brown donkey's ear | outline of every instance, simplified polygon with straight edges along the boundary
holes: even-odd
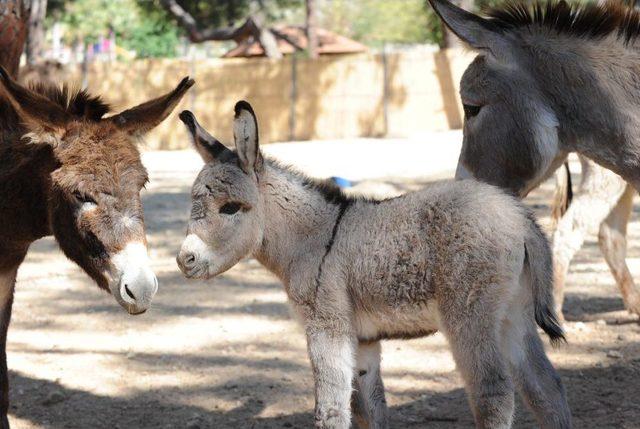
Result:
[[[22,123],[32,134],[32,139],[46,141],[52,139],[48,139],[44,136],[48,134],[52,137],[63,132],[64,128],[70,119],[69,114],[61,107],[45,97],[30,90],[20,85],[13,80],[5,69],[0,66],[0,96],[8,100],[11,105],[18,115]]]
[[[205,163],[209,163],[217,160],[224,159],[223,155],[227,154],[230,155],[231,151],[215,138],[208,133],[198,122],[192,112],[185,110],[180,113],[179,117],[185,125],[187,129],[195,148],[201,156]]]
[[[244,172],[251,175],[255,175],[256,179],[263,166],[263,158],[259,148],[259,139],[257,119],[251,105],[245,101],[239,101],[234,107],[235,115],[233,130],[234,132],[234,139],[239,160],[239,165]]]
[[[143,134],[151,130],[163,121],[173,110],[187,91],[196,82],[188,77],[184,77],[174,90],[165,95],[149,101],[110,117],[106,119],[113,122],[121,129],[133,134]]]

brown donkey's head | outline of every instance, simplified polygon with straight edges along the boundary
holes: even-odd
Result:
[[[64,88],[41,88],[27,89],[17,84],[0,67],[0,95],[11,103],[25,132],[24,144],[50,145],[59,167],[51,173],[51,188],[47,204],[49,221],[54,235],[64,253],[86,271],[101,288],[111,291],[119,303],[131,314],[143,313],[148,307],[157,290],[157,281],[148,260],[140,191],[147,181],[147,173],[141,162],[136,143],[138,137],[156,126],[168,116],[195,81],[185,78],[170,93],[110,117],[103,118],[110,108],[98,98],[91,97],[83,91],[72,95]]]

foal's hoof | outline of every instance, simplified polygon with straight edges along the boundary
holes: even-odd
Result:
[[[315,416],[315,427],[321,429],[348,429],[350,426],[350,416],[348,412],[343,412],[335,408],[325,409],[317,410]]]

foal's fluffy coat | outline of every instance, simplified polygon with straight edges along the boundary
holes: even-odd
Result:
[[[243,257],[251,254],[282,280],[288,296],[305,329],[315,381],[315,425],[325,428],[347,428],[351,421],[351,410],[362,427],[387,427],[387,411],[380,371],[380,340],[390,338],[412,338],[443,331],[463,378],[478,427],[502,428],[511,426],[514,407],[514,391],[517,387],[543,427],[570,427],[570,414],[562,384],[546,356],[536,328],[536,322],[556,341],[563,337],[553,309],[550,251],[545,237],[523,204],[493,187],[473,181],[439,182],[419,191],[388,200],[376,201],[346,197],[339,189],[312,180],[273,161],[264,159],[259,149],[257,123],[253,111],[246,101],[237,103],[234,127],[236,151],[231,151],[202,129],[189,111],[180,114],[206,164],[193,186],[193,207],[187,236],[177,260],[186,276],[208,278],[229,269]]]

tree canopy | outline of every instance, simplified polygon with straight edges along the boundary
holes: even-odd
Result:
[[[195,39],[176,15],[168,12],[166,0],[49,0],[48,23],[61,22],[66,28],[65,36],[68,42],[79,40],[94,42],[111,31],[115,32],[119,45],[136,52],[141,57],[174,56],[181,37]],[[401,44],[426,43],[439,43],[443,40],[442,25],[425,0],[316,0],[317,22],[319,26],[349,37],[374,47],[380,46],[386,42]],[[258,11],[263,19],[262,25],[266,26],[274,23],[305,24],[305,0],[173,0],[177,5],[189,15],[198,31],[209,34],[215,31],[238,28]],[[477,5],[494,3],[499,0],[475,0]]]

